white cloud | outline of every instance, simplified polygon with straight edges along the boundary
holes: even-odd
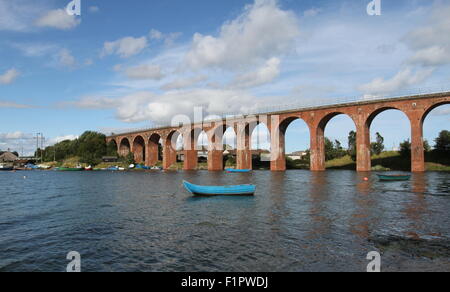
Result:
[[[415,72],[409,68],[399,71],[395,76],[390,79],[386,80],[382,78],[376,78],[371,82],[360,86],[358,89],[362,92],[369,95],[376,94],[380,94],[391,93],[420,83],[427,79],[432,73],[435,69],[422,69]]]
[[[46,12],[46,14],[36,20],[35,24],[39,27],[49,27],[63,30],[67,30],[72,29],[79,25],[82,21],[74,16],[69,15],[64,9],[57,9]]]
[[[434,46],[426,48],[417,51],[414,56],[409,59],[409,63],[413,64],[417,64],[425,66],[437,66],[450,63],[450,46],[449,48],[438,46]]]
[[[76,64],[76,60],[75,59],[72,55],[70,51],[67,49],[61,49],[58,53],[56,57],[57,57],[58,64],[64,67],[72,67]]]
[[[101,57],[114,54],[118,55],[123,58],[128,58],[141,52],[147,47],[148,43],[146,37],[137,38],[131,37],[124,37],[124,38],[111,42],[105,42],[103,50],[101,54]]]
[[[34,20],[35,16],[40,14],[44,11],[45,7],[44,3],[39,3],[39,5],[35,5],[35,1],[31,2],[27,0],[0,0],[0,31],[7,31],[24,32],[32,30]]]
[[[28,134],[18,131],[19,132],[4,133],[0,133],[0,148],[3,150],[18,151],[20,155],[32,155],[36,149],[36,139],[32,134]]]
[[[277,58],[272,58],[267,61],[265,65],[257,70],[257,71],[238,76],[235,79],[232,86],[240,88],[246,88],[253,87],[261,85],[268,83],[272,81],[279,76],[280,72],[280,68],[279,68],[281,61]]]
[[[174,43],[177,39],[181,37],[182,33],[180,32],[172,32],[174,33],[170,33],[166,35],[165,34],[164,41],[165,46],[169,46],[169,47],[174,45]]]
[[[125,72],[126,76],[131,79],[145,80],[149,79],[150,80],[159,80],[163,78],[164,76],[162,72],[161,67],[158,65],[153,65],[147,64],[149,65],[142,65],[126,69]]]
[[[56,50],[57,46],[53,44],[39,43],[12,43],[11,45],[12,47],[20,50],[25,56],[30,57],[40,57],[48,54]]]
[[[436,116],[449,115],[450,115],[450,105],[446,105],[442,106],[432,111],[432,114]]]
[[[201,76],[196,76],[188,78],[180,78],[168,83],[164,84],[161,88],[161,89],[166,90],[175,90],[187,88],[195,85],[208,79],[207,78],[207,77],[203,75],[199,75]]]
[[[5,84],[10,84],[16,80],[16,79],[20,74],[21,73],[17,70],[13,68],[5,72],[4,74],[0,75],[0,84],[7,85]]]
[[[5,142],[6,140],[10,140],[27,139],[31,139],[32,137],[32,135],[23,133],[24,132],[16,131],[18,132],[6,133],[0,133],[0,141]]]
[[[278,6],[277,1],[273,0],[256,0],[254,4],[248,5],[240,16],[233,20],[222,25],[219,37],[207,35],[205,36],[198,33],[194,35],[191,49],[187,54],[185,60],[190,67],[196,69],[208,67],[234,68],[256,63],[262,60],[266,60],[279,54],[285,53],[292,49],[292,45],[295,39],[299,34],[299,27],[297,19],[293,12],[281,10]]]
[[[441,4],[436,6],[432,12],[431,16],[426,24],[408,33],[404,39],[406,43],[415,53],[409,60],[410,63],[415,64],[419,64],[425,66],[438,66],[448,64],[450,63],[450,20],[448,16],[450,15],[450,5],[446,4],[446,5]]]
[[[20,109],[27,108],[31,108],[32,106],[21,104],[16,103],[14,102],[4,101],[0,101],[0,108],[11,108]]]
[[[81,108],[90,109],[115,109],[117,118],[122,121],[132,123],[146,121],[151,121],[157,124],[166,123],[170,123],[172,118],[179,114],[183,114],[192,118],[194,106],[203,108],[205,116],[212,115],[220,115],[225,112],[241,112],[251,110],[257,106],[254,97],[243,91],[228,90],[196,89],[188,91],[172,91],[160,95],[149,92],[139,92],[118,98],[94,97],[86,97],[70,104]]]
[[[149,38],[153,40],[163,40],[165,45],[168,46],[172,46],[177,39],[183,34],[179,32],[176,32],[165,34],[155,29],[151,29],[150,33],[149,34]]]
[[[152,39],[159,40],[163,38],[163,36],[162,32],[159,31],[155,29],[151,29],[151,30],[149,34],[151,40]]]
[[[303,15],[305,16],[303,17],[313,17],[318,15],[321,11],[321,9],[319,8],[311,8],[311,9],[304,11]]]
[[[47,143],[48,146],[52,146],[53,145],[59,143],[63,141],[69,140],[73,140],[78,139],[78,136],[76,135],[66,135],[62,136],[59,136],[49,139]]]

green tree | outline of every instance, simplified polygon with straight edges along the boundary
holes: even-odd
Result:
[[[80,158],[80,162],[81,162],[93,165],[100,163],[102,156],[105,156],[107,152],[106,139],[106,135],[99,133],[90,131],[86,131],[74,142],[77,143],[77,154]]]
[[[356,161],[356,152],[357,154],[356,147],[356,133],[355,131],[351,131],[349,134],[348,139],[348,154],[351,156],[352,160]]]
[[[329,139],[325,137],[325,158],[327,161],[330,160],[334,159],[334,146],[333,142]]]
[[[110,141],[107,145],[106,154],[106,156],[115,156],[117,157],[118,155],[117,150],[117,146],[115,142],[114,141]]]
[[[325,138],[325,155],[326,160],[330,160],[342,157],[346,155],[346,151],[344,151],[342,147],[341,142],[337,140],[336,139],[334,143],[328,138]]]
[[[408,139],[400,143],[400,152],[401,156],[406,157],[410,157],[411,155],[411,143],[409,139]]]
[[[425,153],[426,152],[430,152],[432,149],[428,141],[429,140],[424,140],[423,145]]]
[[[52,160],[60,161],[76,156],[80,157],[80,162],[94,165],[100,163],[102,156],[105,156],[108,152],[108,147],[106,143],[106,138],[104,134],[91,131],[87,131],[81,135],[78,139],[72,140],[66,140],[42,150],[42,154],[44,162],[54,161]],[[41,153],[40,149],[34,154],[40,157]],[[116,148],[113,153],[117,152]]]
[[[440,132],[438,137],[435,140],[435,144],[434,148],[439,152],[446,152],[450,151],[450,131],[444,130]]]
[[[372,154],[378,155],[382,153],[383,152],[385,148],[384,143],[384,139],[377,131],[376,136],[376,142],[371,143],[371,150]]]

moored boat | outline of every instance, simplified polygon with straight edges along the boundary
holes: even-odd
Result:
[[[225,169],[226,172],[231,173],[247,173],[251,171],[250,169],[236,169],[229,168]]]
[[[378,175],[380,181],[406,181],[410,180],[411,176],[412,175],[387,175],[377,174],[377,177]]]
[[[183,184],[186,189],[187,190],[194,195],[199,196],[253,196],[256,190],[256,185],[241,185],[219,186],[202,186],[193,184],[183,180]]]
[[[85,169],[83,168],[78,168],[80,167],[75,168],[65,167],[59,167],[58,170],[61,171],[82,171]]]
[[[0,171],[11,171],[15,168],[13,166],[0,165]]]

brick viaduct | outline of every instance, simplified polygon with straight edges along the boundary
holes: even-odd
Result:
[[[163,168],[167,169],[176,162],[176,137],[181,134],[184,142],[184,170],[195,170],[197,166],[197,141],[201,132],[205,130],[208,140],[208,170],[213,171],[223,170],[223,134],[230,126],[234,129],[237,139],[237,169],[252,169],[251,151],[251,135],[255,127],[260,123],[264,123],[269,130],[271,141],[271,171],[286,171],[285,148],[285,133],[290,123],[297,119],[301,119],[306,122],[310,133],[311,171],[325,171],[325,157],[324,134],[327,123],[334,117],[341,114],[348,115],[355,123],[357,135],[357,171],[371,171],[370,136],[370,127],[372,122],[377,115],[386,110],[394,109],[402,111],[409,119],[411,126],[411,170],[416,173],[425,171],[423,139],[423,123],[429,113],[435,108],[441,105],[450,103],[450,92],[374,100],[369,100],[343,104],[277,112],[248,116],[243,116],[225,120],[218,120],[174,127],[160,128],[109,136],[107,142],[115,141],[119,155],[125,156],[132,152],[137,163],[144,163],[148,166],[155,165],[158,161],[158,145],[162,140],[163,154]]]

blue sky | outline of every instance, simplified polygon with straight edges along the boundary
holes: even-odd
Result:
[[[419,89],[450,88],[450,1],[433,1],[381,0],[382,16],[368,16],[365,9],[370,0],[335,1],[265,0],[191,0],[139,1],[81,0],[81,16],[69,16],[64,10],[70,0],[0,0],[0,113],[3,121],[0,125],[0,150],[9,148],[30,153],[36,145],[29,137],[43,131],[48,145],[66,138],[75,138],[87,129],[108,132],[169,123],[174,115],[181,114],[192,115],[194,106],[203,106],[206,115],[255,110],[259,107],[308,103],[320,100],[371,95],[389,95]],[[403,113],[389,110],[377,117],[371,129],[372,135],[379,131],[385,138],[386,147],[391,148],[410,136],[409,123]],[[441,129],[449,129],[450,106],[442,106],[431,113],[425,124],[424,135],[431,142]],[[299,120],[287,130],[287,152],[309,148],[308,129]],[[347,116],[337,116],[327,126],[326,135],[346,145],[347,135],[355,127]],[[260,141],[266,140],[263,133]]]

